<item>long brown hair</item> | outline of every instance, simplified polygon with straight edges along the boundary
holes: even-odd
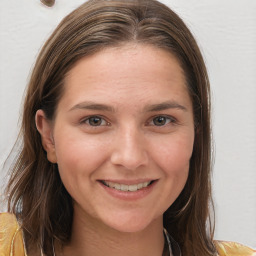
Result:
[[[35,125],[35,114],[38,109],[42,109],[49,120],[54,120],[56,107],[63,92],[63,82],[66,74],[80,58],[97,52],[106,47],[116,46],[129,42],[152,45],[168,51],[175,55],[184,70],[188,90],[192,99],[195,124],[195,139],[193,152],[190,163],[189,177],[183,190],[177,199],[164,214],[164,226],[178,243],[184,256],[200,256],[215,255],[216,251],[213,242],[213,228],[209,220],[211,200],[211,138],[209,82],[207,72],[201,53],[193,36],[180,17],[167,7],[155,0],[90,0],[82,5],[62,20],[43,47],[38,57],[29,82],[25,99],[20,137],[22,141],[22,146],[19,154],[11,169],[11,178],[7,188],[9,196],[8,207],[9,211],[14,212],[21,222],[27,246],[41,248],[48,255],[52,255],[52,241],[56,239],[64,244],[70,239],[73,213],[72,199],[61,182],[57,165],[49,162],[41,143],[41,139]]]

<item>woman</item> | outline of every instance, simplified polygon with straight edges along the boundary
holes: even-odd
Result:
[[[243,255],[253,255],[252,250],[243,246],[213,242],[213,226],[210,221],[211,183],[211,137],[209,83],[206,68],[199,49],[192,35],[180,18],[171,10],[159,2],[146,0],[139,1],[96,0],[87,2],[65,18],[49,38],[39,55],[30,79],[24,106],[21,135],[23,143],[21,152],[12,168],[12,175],[8,186],[9,196],[9,211],[16,215],[2,214],[0,218],[4,246],[22,255],[184,255],[223,255],[230,250]]]

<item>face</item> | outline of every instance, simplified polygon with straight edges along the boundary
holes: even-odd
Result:
[[[48,153],[49,160],[57,162],[61,178],[64,185],[74,201],[74,216],[78,215],[92,218],[100,225],[104,224],[118,231],[133,232],[142,230],[157,220],[162,220],[163,214],[179,195],[187,180],[194,139],[194,126],[191,100],[187,89],[183,72],[176,58],[168,52],[151,46],[139,45],[127,45],[117,48],[109,48],[94,55],[81,59],[70,71],[65,79],[64,93],[58,105],[55,120],[50,128],[52,140],[52,146],[47,146],[47,141],[43,142]],[[39,113],[37,119],[41,119]]]

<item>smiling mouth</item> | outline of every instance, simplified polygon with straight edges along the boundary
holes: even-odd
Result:
[[[128,192],[134,192],[142,189],[147,187],[151,185],[155,180],[150,181],[141,183],[135,184],[130,185],[117,183],[106,181],[101,180],[100,182],[104,185],[111,188],[121,191]]]

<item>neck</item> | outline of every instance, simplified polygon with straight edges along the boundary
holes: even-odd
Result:
[[[107,226],[88,216],[84,219],[74,214],[71,240],[69,244],[63,247],[62,254],[58,254],[56,255],[90,256],[100,256],[104,251],[104,255],[119,256],[126,256],[130,255],[137,256],[162,256],[164,245],[163,225],[162,218],[156,219],[144,229],[138,232],[120,232]]]

